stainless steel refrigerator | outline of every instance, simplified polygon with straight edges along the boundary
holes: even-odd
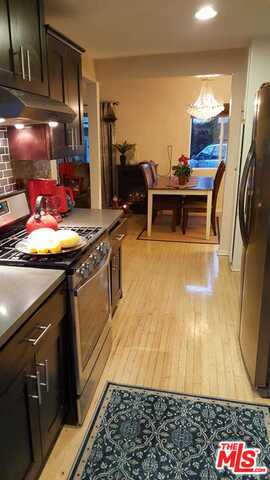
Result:
[[[255,111],[253,129],[253,136],[250,149],[247,157],[242,176],[239,195],[239,220],[244,249],[242,260],[241,309],[240,336],[240,343],[243,359],[252,385],[261,392],[262,396],[270,396],[269,381],[270,323],[270,83],[262,85],[258,92],[255,104]]]

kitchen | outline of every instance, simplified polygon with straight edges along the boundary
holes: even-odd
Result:
[[[232,271],[226,257],[220,256],[216,245],[138,242],[141,219],[125,214],[122,209],[103,208],[93,195],[97,185],[92,183],[86,191],[80,190],[82,173],[75,172],[78,158],[84,158],[82,78],[85,50],[68,36],[45,24],[42,1],[3,0],[0,4],[1,19],[0,80],[0,264],[0,402],[1,408],[0,467],[3,480],[79,478],[91,479],[105,471],[112,478],[180,478],[180,468],[184,468],[179,458],[168,459],[167,452],[187,451],[191,454],[197,439],[206,442],[200,435],[200,425],[192,424],[185,413],[181,421],[188,435],[182,432],[176,418],[167,445],[167,419],[180,412],[174,405],[183,402],[204,405],[203,416],[211,426],[220,405],[239,413],[238,422],[250,422],[250,412],[254,413],[254,430],[247,440],[263,445],[262,464],[268,466],[267,441],[262,418],[268,419],[269,399],[262,398],[250,383],[242,360],[238,339],[240,274]],[[204,457],[188,465],[198,469],[192,474],[183,469],[183,478],[216,478],[212,464]],[[85,191],[93,208],[76,208],[76,201]],[[47,242],[45,227],[56,229]],[[151,409],[153,405],[155,423],[146,419]],[[90,176],[100,175],[91,164]],[[240,436],[235,423],[233,433]],[[226,439],[226,424],[222,431]]]
[[[37,478],[64,424],[82,425],[112,347],[111,320],[122,295],[121,244],[126,234],[126,223],[122,210],[92,210],[72,207],[79,204],[78,173],[61,167],[61,163],[53,159],[73,159],[84,155],[82,90],[82,48],[44,23],[43,1],[0,2],[1,18],[5,29],[1,29],[1,187],[0,188],[0,241],[1,270],[1,433],[0,461],[3,479]],[[30,248],[28,235],[42,232],[35,249]],[[48,249],[46,232],[62,236]],[[53,167],[60,184],[51,176]],[[62,167],[72,167],[72,162],[62,163]],[[10,465],[10,454],[14,460]],[[45,178],[39,178],[45,172]]]

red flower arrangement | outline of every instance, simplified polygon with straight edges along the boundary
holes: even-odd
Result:
[[[179,179],[179,183],[186,183],[188,180],[192,172],[192,169],[189,164],[189,158],[185,155],[182,154],[178,160],[178,165],[172,167],[175,177],[176,175]]]
[[[181,165],[182,162],[184,165],[188,165],[189,163],[189,159],[186,155],[182,154],[179,158],[178,161]]]

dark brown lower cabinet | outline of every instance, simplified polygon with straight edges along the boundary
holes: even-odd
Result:
[[[46,340],[37,353],[35,358],[36,368],[40,375],[41,389],[40,422],[41,440],[43,457],[47,456],[53,445],[63,424],[65,413],[65,391],[64,346],[63,337],[64,324],[61,322],[53,326]]]
[[[66,411],[66,377],[65,370],[66,366],[65,349],[66,340],[65,333],[65,295],[62,287],[57,290],[0,351],[0,458],[1,480],[35,480],[39,474],[63,424]]]
[[[1,470],[0,479],[5,480],[25,479],[31,480],[36,478],[41,468],[42,462],[39,427],[39,408],[36,399],[31,399],[29,395],[34,395],[34,379],[29,377],[34,375],[34,367],[32,359],[30,358],[6,391],[1,393],[0,402],[0,423],[1,427],[0,432],[0,460]]]

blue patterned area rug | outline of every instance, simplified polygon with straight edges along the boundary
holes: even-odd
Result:
[[[69,478],[73,480],[197,480],[233,480],[270,479],[269,473],[265,474],[249,473],[244,474],[233,473],[236,460],[234,451],[236,442],[245,442],[246,448],[256,448],[261,451],[257,454],[256,465],[270,470],[269,407],[174,393],[137,387],[126,386],[109,383],[103,395],[92,423],[81,448]],[[232,449],[225,452],[225,458],[230,461],[220,469],[216,467],[217,449],[220,442],[226,442],[227,447]],[[251,464],[243,462],[242,467]],[[226,457],[229,452],[232,456]]]

